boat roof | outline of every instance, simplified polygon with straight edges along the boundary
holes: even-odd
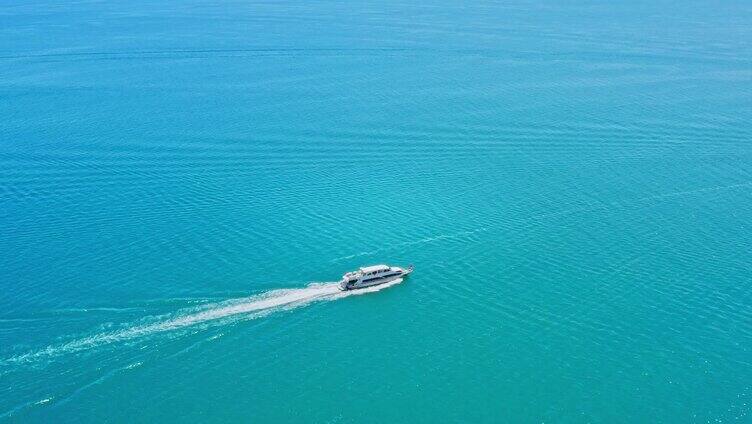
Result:
[[[391,268],[387,265],[381,264],[378,265],[369,266],[365,267],[361,267],[360,270],[361,272],[366,273],[382,270],[387,270]]]

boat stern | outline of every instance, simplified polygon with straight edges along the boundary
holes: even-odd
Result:
[[[339,283],[339,289],[342,291],[350,290],[353,286],[358,280],[358,275],[355,273],[345,273]]]
[[[340,280],[338,286],[340,291],[344,291],[348,290],[348,280],[343,278],[343,279]]]

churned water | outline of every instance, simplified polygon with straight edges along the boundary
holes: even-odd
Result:
[[[146,2],[10,2],[0,7],[0,422],[360,422],[663,422],[752,422],[752,8],[745,2],[628,2],[624,4],[537,2]],[[415,264],[416,272],[402,282],[357,293],[339,293],[335,281],[346,271],[374,263]]]

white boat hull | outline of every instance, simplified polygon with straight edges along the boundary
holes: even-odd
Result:
[[[344,291],[361,289],[378,285],[389,283],[408,275],[413,271],[413,267],[411,266],[406,269],[397,267],[393,267],[394,273],[380,277],[367,279],[362,276],[355,278],[351,277],[349,278],[343,278],[340,282],[340,290]]]

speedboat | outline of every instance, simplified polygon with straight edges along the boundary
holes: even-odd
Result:
[[[340,281],[339,286],[342,291],[358,289],[388,283],[406,276],[412,272],[414,268],[411,264],[406,268],[384,265],[383,264],[364,267],[360,268],[356,271],[345,273]]]

